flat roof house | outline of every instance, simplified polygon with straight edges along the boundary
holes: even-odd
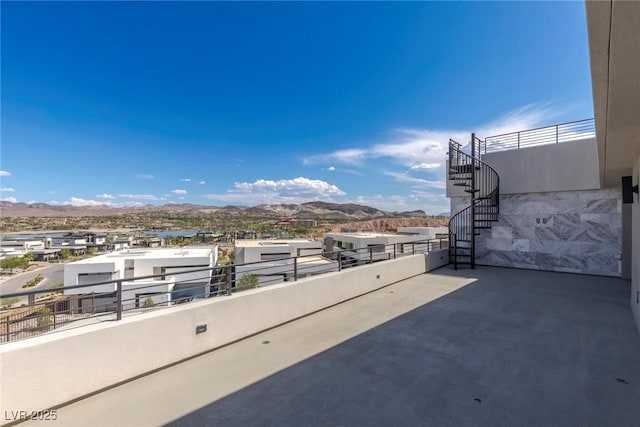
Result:
[[[311,239],[289,239],[257,240],[250,239],[246,240],[235,240],[235,272],[236,283],[244,274],[252,274],[258,278],[258,284],[262,286],[286,281],[290,281],[320,273],[338,270],[337,262],[323,257],[322,242]]]
[[[167,305],[184,298],[209,296],[212,271],[217,262],[218,253],[217,246],[193,248],[130,250],[107,254],[66,264],[64,270],[64,286],[73,288],[63,290],[66,295],[73,295],[72,310],[82,312],[83,305],[97,311],[111,310],[116,302],[117,283],[97,284],[122,279],[123,294],[122,299],[123,309],[143,307],[148,298],[156,305]],[[205,271],[194,271],[184,274],[178,273],[189,270],[201,270],[207,268],[211,270]],[[96,283],[96,286],[74,288],[72,287]],[[136,277],[155,276],[140,279]]]
[[[399,227],[396,233],[384,233],[369,231],[363,231],[328,233],[323,233],[325,254],[331,254],[340,251],[342,257],[350,258],[356,262],[365,261],[371,258],[375,260],[389,259],[394,250],[401,253],[409,252],[413,253],[424,252],[436,248],[440,248],[440,237],[447,232],[447,227]],[[435,241],[428,244],[431,239]]]

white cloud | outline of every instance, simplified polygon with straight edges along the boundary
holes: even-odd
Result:
[[[54,191],[53,190],[49,190],[48,193],[49,194],[54,194]]]
[[[203,197],[226,202],[249,204],[266,203],[298,203],[322,199],[326,200],[338,196],[342,196],[346,194],[336,186],[320,180],[314,180],[302,177],[291,179],[285,179],[276,181],[260,179],[252,183],[244,182],[236,183],[233,189],[229,190],[226,194],[209,194]]]
[[[202,180],[197,184],[202,185],[206,184],[207,183],[203,180]]]
[[[171,193],[178,195],[183,195],[187,194],[187,191],[183,189],[173,189],[175,190],[171,190]]]
[[[112,204],[111,202],[107,202],[101,201],[90,200],[74,197],[70,197],[69,201],[68,201],[63,204],[68,204],[74,206],[111,206]]]
[[[309,164],[331,160],[335,160],[343,163],[347,163],[357,165],[361,164],[370,154],[368,149],[361,149],[355,148],[351,149],[338,150],[332,153],[313,156],[303,159],[304,164]]]
[[[414,171],[434,174],[437,181],[444,181],[445,177],[444,165],[448,148],[448,143],[450,138],[465,145],[470,138],[471,130],[461,129],[440,130],[411,128],[400,128],[393,131],[388,141],[363,148],[355,148],[343,149],[328,153],[308,157],[303,160],[304,164],[328,162],[337,162],[359,166],[365,166],[366,160],[386,158],[397,164]],[[548,123],[557,116],[560,112],[551,108],[550,104],[538,104],[528,105],[510,112],[492,122],[479,126],[474,129],[479,137],[483,138],[487,136],[534,128]]]
[[[0,171],[0,176],[7,176],[11,175],[11,173],[7,171],[1,170]]]
[[[153,201],[157,200],[157,197],[153,195],[149,194],[118,194],[118,196],[116,196],[120,198],[131,199],[144,200]]]
[[[329,184],[324,181],[307,179],[309,178],[299,177],[294,179],[274,181],[261,179],[251,183],[236,183],[235,188],[241,192],[250,193],[275,192],[282,196],[325,196],[345,195],[337,186]]]
[[[125,207],[137,207],[144,206],[144,204],[138,201],[127,201],[123,203],[114,203],[110,201],[84,199],[71,196],[69,200],[62,203],[64,205],[69,205],[78,207],[89,206],[101,206],[114,208]],[[60,205],[60,203],[54,200],[47,203],[54,205]]]
[[[136,201],[126,201],[128,202],[120,203],[116,203],[111,206],[113,207],[140,207],[144,206],[144,203]]]
[[[191,178],[183,178],[181,179],[180,180],[180,181],[185,182],[190,182],[191,180]]]
[[[446,188],[446,181],[432,181],[420,178],[412,177],[406,173],[388,172],[384,172],[385,175],[393,177],[396,181],[409,183],[431,188],[442,189]]]
[[[153,175],[149,174],[137,174],[134,176],[138,179],[145,180],[153,180],[155,177]]]
[[[115,197],[113,195],[105,193],[100,194],[96,195],[96,198],[101,199],[114,199]]]
[[[411,170],[430,170],[439,168],[442,164],[443,163],[421,163],[410,167]]]
[[[565,111],[553,107],[551,103],[533,103],[511,111],[494,121],[479,127],[476,131],[478,137],[483,138],[490,136],[525,130],[553,124],[549,123]]]
[[[15,192],[15,189],[10,187],[3,187],[5,188],[0,188],[0,192]]]
[[[333,166],[331,166],[327,169],[330,171],[335,171],[335,167]]]
[[[0,199],[0,201],[4,201],[13,203],[17,203],[17,199],[13,197],[8,197]]]

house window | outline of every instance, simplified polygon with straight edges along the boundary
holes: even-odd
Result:
[[[272,261],[277,260],[286,259],[291,257],[291,254],[288,252],[284,253],[275,253],[261,254],[261,261]]]

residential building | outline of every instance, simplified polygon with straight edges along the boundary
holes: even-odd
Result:
[[[122,301],[123,309],[137,308],[145,305],[169,305],[185,298],[204,297],[210,295],[210,285],[213,269],[217,262],[217,246],[171,249],[126,250],[94,257],[66,264],[64,270],[64,287],[71,287],[118,280],[122,280]],[[105,284],[99,284],[95,286],[65,289],[64,294],[73,296],[71,307],[72,311],[83,312],[83,307],[89,307],[93,310],[104,311],[113,310],[116,301],[117,282]],[[154,276],[141,279],[131,280],[133,277]],[[188,270],[192,271],[184,275],[180,272]]]
[[[396,233],[381,233],[370,231],[355,231],[335,233],[323,233],[325,254],[332,254],[340,251],[342,258],[346,261],[365,262],[371,259],[376,260],[389,259],[395,251],[399,253],[417,253],[440,247],[441,242],[438,236],[444,237],[448,232],[447,227],[399,227]],[[431,240],[435,241],[426,243]]]
[[[0,240],[0,257],[7,257],[22,256],[27,253],[39,250],[45,250],[45,243],[40,239],[23,239],[17,238],[15,239],[4,239]]]
[[[111,251],[118,251],[127,249],[131,247],[131,240],[129,237],[125,236],[120,236],[116,238],[115,237],[114,241],[109,244],[109,247]]]
[[[258,278],[258,282],[261,286],[292,280],[326,272],[339,270],[337,262],[323,257],[322,242],[310,239],[293,239],[259,240],[248,239],[250,240],[235,240],[235,273],[236,285],[244,274],[250,273]]]

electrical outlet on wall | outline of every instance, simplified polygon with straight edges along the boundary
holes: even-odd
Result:
[[[553,216],[546,216],[542,217],[536,217],[534,221],[535,228],[536,227],[552,227],[553,225]]]

